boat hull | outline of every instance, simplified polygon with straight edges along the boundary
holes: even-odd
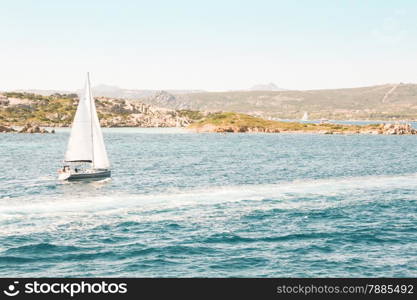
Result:
[[[102,180],[100,179],[111,177],[111,172],[110,170],[106,170],[104,171],[100,171],[88,173],[74,173],[70,174],[66,179],[63,179],[69,181],[89,180]]]

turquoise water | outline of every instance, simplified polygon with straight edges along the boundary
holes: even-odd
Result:
[[[68,130],[61,130],[54,135],[1,134],[0,139],[0,276],[105,276],[232,277],[355,276],[417,276],[417,136],[278,134],[196,134],[174,129],[105,129],[104,134],[113,170],[112,179],[93,183],[63,183],[56,180],[56,172],[62,160],[68,136]]]

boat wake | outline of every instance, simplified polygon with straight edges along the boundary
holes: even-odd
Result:
[[[356,177],[310,180],[301,180],[264,185],[255,185],[225,186],[183,190],[177,189],[155,194],[141,194],[120,192],[103,194],[92,193],[88,195],[84,193],[77,195],[71,187],[66,194],[52,196],[48,195],[11,198],[1,199],[8,204],[0,206],[0,234],[5,235],[56,230],[60,228],[83,229],[105,224],[132,221],[137,222],[194,218],[204,215],[209,217],[210,213],[217,214],[219,208],[226,208],[229,212],[228,217],[245,212],[256,210],[268,210],[272,209],[306,211],[361,205],[365,203],[380,201],[382,194],[387,190],[407,190],[409,195],[414,195],[417,190],[417,174],[396,176],[378,176]],[[95,187],[106,184],[109,178],[101,181],[93,183]],[[385,197],[385,201],[391,200]]]

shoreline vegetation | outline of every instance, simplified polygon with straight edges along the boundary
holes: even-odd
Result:
[[[209,132],[224,133],[230,132],[231,133],[308,133],[331,134],[377,134],[400,135],[412,135],[417,134],[417,130],[413,129],[410,124],[380,124],[358,125],[351,125],[328,123],[313,123],[287,122],[267,120],[245,114],[226,112],[212,114],[203,120],[195,122],[188,127],[191,130],[201,133]]]
[[[293,122],[270,120],[243,113],[231,112],[221,112],[199,111],[184,109],[171,109],[160,107],[134,100],[104,97],[96,97],[96,105],[100,121],[102,127],[179,127],[186,128],[192,131],[202,133],[206,132],[221,133],[307,133],[330,134],[378,134],[401,135],[412,135],[417,134],[417,130],[413,129],[410,124],[402,123],[389,123],[362,125],[353,125],[326,123]],[[70,127],[75,114],[78,98],[77,94],[61,94],[57,93],[47,96],[29,93],[12,92],[8,93],[0,93],[0,133],[54,133],[54,130],[48,131],[44,127]]]
[[[24,126],[29,123],[44,127],[70,127],[73,120],[79,100],[77,94],[62,94],[56,93],[49,96],[40,95],[28,93],[9,92],[11,93],[0,93],[0,125],[7,126]],[[95,100],[96,107],[100,121],[101,127],[184,127],[190,124],[194,118],[201,118],[204,116],[198,112],[183,110],[174,110],[146,104],[136,100],[123,99],[104,97],[96,97]]]

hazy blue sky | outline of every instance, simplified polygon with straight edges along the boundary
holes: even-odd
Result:
[[[93,84],[105,83],[126,88],[148,89],[189,88],[213,90],[244,89],[259,83],[273,82],[282,87],[292,89],[306,89],[348,87],[397,82],[417,82],[417,1],[409,0],[340,1],[334,0],[289,1],[268,0],[152,1],[37,0],[1,0],[0,7],[0,90],[24,88],[57,89],[76,89],[83,86],[85,71],[91,71]]]

